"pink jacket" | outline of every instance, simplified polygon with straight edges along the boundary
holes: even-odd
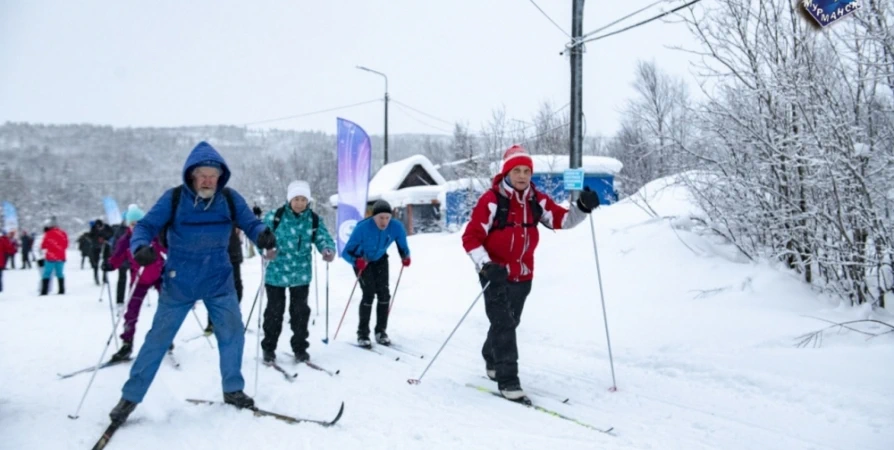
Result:
[[[108,262],[116,269],[120,267],[126,258],[130,264],[131,277],[136,277],[140,266],[138,265],[129,249],[132,230],[128,228],[125,234],[117,240],[113,253]],[[137,284],[148,285],[155,284],[160,281],[164,267],[164,258],[161,256],[167,252],[156,237],[151,243],[158,257],[155,262],[144,267],[143,272]]]

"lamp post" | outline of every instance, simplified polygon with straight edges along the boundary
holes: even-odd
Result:
[[[384,109],[384,164],[388,164],[388,104],[389,100],[388,89],[388,79],[385,74],[368,68],[363,66],[356,66],[356,68],[382,76],[385,80]]]

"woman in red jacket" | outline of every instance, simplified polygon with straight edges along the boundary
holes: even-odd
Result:
[[[49,219],[44,223],[46,231],[41,246],[41,252],[44,256],[45,262],[43,267],[41,291],[40,295],[48,295],[50,279],[54,271],[58,281],[59,289],[58,294],[65,294],[65,287],[63,270],[66,259],[66,251],[68,247],[68,238],[66,233],[61,229],[57,227],[54,219]]]
[[[9,256],[14,254],[16,250],[15,246],[9,236],[5,235],[0,236],[0,293],[3,289],[2,278],[3,272],[6,266],[6,262]]]
[[[495,176],[492,189],[483,194],[472,211],[470,221],[462,236],[463,246],[476,265],[481,285],[488,286],[484,294],[486,313],[491,324],[482,351],[488,376],[497,382],[501,394],[509,400],[526,401],[518,376],[516,332],[525,301],[531,289],[534,266],[534,252],[539,240],[538,223],[554,230],[573,228],[600,204],[597,194],[588,188],[581,192],[575,207],[567,209],[557,204],[547,195],[536,190],[531,181],[533,161],[521,145],[513,145],[504,153],[501,173]]]

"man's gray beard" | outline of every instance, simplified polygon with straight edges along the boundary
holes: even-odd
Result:
[[[200,188],[198,191],[198,196],[203,199],[207,199],[211,198],[214,194],[215,193],[215,189],[205,188]]]

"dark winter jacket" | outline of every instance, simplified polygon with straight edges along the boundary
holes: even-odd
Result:
[[[569,210],[557,204],[547,195],[537,190],[532,183],[524,192],[519,192],[503,183],[503,175],[497,175],[493,182],[493,188],[484,193],[479,199],[471,214],[471,218],[462,236],[463,247],[480,269],[483,264],[490,261],[507,267],[510,281],[525,281],[533,279],[534,261],[534,253],[539,241],[539,232],[530,201],[533,196],[542,211],[539,223],[555,230],[573,228],[587,216],[576,207]],[[496,212],[498,208],[498,195],[509,199],[509,207],[506,223],[511,225],[501,229],[492,229]]]
[[[241,195],[234,190],[230,190],[235,209],[235,218],[231,218],[230,208],[225,197],[221,192],[231,177],[231,173],[221,155],[209,144],[202,142],[192,150],[183,167],[182,176],[182,192],[166,236],[168,247],[168,256],[163,277],[163,288],[176,300],[194,300],[235,294],[232,265],[229,260],[228,249],[234,220],[252,242],[256,242],[258,236],[266,227],[252,212]],[[130,247],[133,254],[140,247],[151,243],[172,217],[172,204],[173,189],[168,189],[142,219],[137,222],[132,235]],[[221,166],[222,173],[218,181],[217,193],[209,199],[202,199],[194,192],[189,173],[203,161],[213,161]]]
[[[407,243],[405,227],[399,220],[391,220],[385,230],[379,230],[373,218],[369,217],[357,223],[342,251],[341,257],[353,265],[357,258],[363,258],[370,262],[377,261],[385,255],[391,243],[396,242],[401,258],[410,257],[410,251]]]
[[[23,233],[21,240],[21,246],[23,254],[29,254],[33,248],[34,240],[33,236],[31,234]]]
[[[84,255],[90,255],[92,251],[92,244],[90,234],[89,232],[85,232],[80,235],[77,240],[78,246],[79,251]]]

